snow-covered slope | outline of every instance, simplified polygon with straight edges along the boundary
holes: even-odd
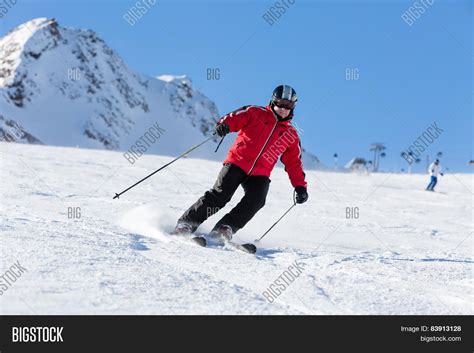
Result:
[[[54,19],[38,18],[21,25],[0,39],[0,112],[5,120],[17,125],[32,138],[19,138],[19,142],[36,143],[40,142],[48,145],[71,146],[117,150],[127,150],[155,124],[164,130],[157,141],[147,148],[147,153],[174,155],[181,153],[210,134],[220,114],[214,102],[192,87],[191,80],[185,76],[162,75],[156,78],[139,74],[128,67],[116,52],[112,49],[93,31],[61,27]],[[209,143],[197,151],[195,155],[211,159],[222,159],[224,150],[214,155],[215,143]],[[304,152],[304,161],[307,167],[319,167],[319,161],[312,154]],[[11,134],[0,120],[0,136]]]
[[[1,274],[17,261],[28,270],[0,296],[0,314],[245,314],[473,314],[472,190],[474,185],[472,175],[446,175],[440,180],[437,193],[422,191],[427,181],[425,176],[392,174],[361,175],[308,171],[310,200],[305,204],[299,205],[264,239],[256,256],[225,250],[203,248],[170,240],[164,233],[174,225],[176,218],[212,184],[221,166],[218,162],[189,158],[181,160],[116,200],[112,200],[112,195],[171,159],[163,156],[145,156],[132,166],[118,152],[10,143],[0,143]],[[263,233],[291,204],[292,189],[285,172],[279,168],[274,171],[266,207],[237,235],[237,240],[248,241]],[[296,261],[304,269],[273,303],[268,303],[262,293]],[[240,189],[226,208],[203,224],[200,231],[208,231],[223,213],[235,205],[242,194]],[[80,207],[80,219],[68,219],[68,209]],[[347,208],[358,207],[357,218],[346,218]]]

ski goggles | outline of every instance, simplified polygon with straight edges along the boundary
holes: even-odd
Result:
[[[274,105],[280,108],[286,109],[290,110],[294,108],[297,102],[285,99],[274,99],[273,101]]]

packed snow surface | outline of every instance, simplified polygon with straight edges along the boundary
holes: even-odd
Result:
[[[0,143],[1,251],[1,275],[18,261],[27,270],[3,291],[0,300],[0,314],[473,314],[472,190],[474,178],[467,174],[448,174],[440,178],[436,193],[423,191],[429,179],[426,175],[384,174],[361,175],[307,170],[310,200],[296,207],[261,241],[256,255],[218,248],[203,248],[173,239],[167,234],[183,211],[212,186],[221,167],[220,162],[198,159],[192,155],[177,162],[114,201],[114,195],[173,158],[147,154],[132,165],[118,152],[111,151],[10,143]],[[274,170],[266,205],[235,238],[239,242],[254,241],[292,204],[292,189],[284,169],[278,168]],[[204,233],[241,198],[243,190],[238,190],[232,201],[220,212],[206,221],[198,231]],[[298,277],[284,282],[282,276],[296,262],[301,269],[291,269]],[[280,288],[280,294],[267,300],[269,286]]]

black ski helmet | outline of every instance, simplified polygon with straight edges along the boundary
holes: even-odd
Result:
[[[295,103],[295,105],[297,100],[297,96],[296,92],[291,86],[287,85],[278,85],[273,91],[272,98],[272,102],[279,99],[284,99]]]
[[[295,90],[291,86],[287,85],[278,85],[273,91],[272,97],[270,102],[270,106],[273,112],[277,115],[279,120],[287,120],[292,119],[294,109],[296,105],[297,99],[297,95]],[[288,109],[291,109],[289,116],[287,118],[283,119],[278,115],[274,109],[275,105],[280,105],[276,103],[279,103],[288,106]]]

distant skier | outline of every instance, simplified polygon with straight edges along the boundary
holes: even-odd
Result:
[[[442,176],[444,175],[441,171],[441,167],[440,162],[437,158],[433,163],[431,163],[428,169],[428,170],[430,177],[430,182],[425,190],[430,191],[434,191],[434,189],[435,185],[436,187],[438,174]]]
[[[229,151],[222,168],[213,187],[194,203],[179,219],[175,229],[175,234],[192,234],[202,222],[225,206],[231,199],[238,187],[242,184],[245,194],[238,204],[218,221],[209,235],[219,242],[229,241],[236,232],[247,224],[258,211],[264,206],[270,183],[269,177],[279,157],[283,163],[292,185],[295,189],[297,203],[303,203],[308,200],[307,185],[301,159],[301,144],[296,130],[290,123],[297,100],[296,90],[287,85],[280,85],[274,89],[270,103],[265,107],[252,105],[243,107],[226,115],[219,120],[216,129],[217,134],[222,137],[231,132],[238,132],[237,138]]]

